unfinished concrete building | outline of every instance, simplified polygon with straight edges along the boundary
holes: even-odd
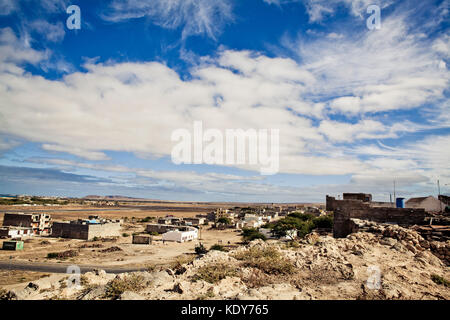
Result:
[[[3,220],[3,227],[10,227],[31,228],[34,235],[48,235],[51,233],[52,223],[50,214],[40,213],[32,213],[28,214],[22,213],[5,213]]]
[[[421,225],[426,223],[425,218],[428,216],[424,209],[419,209],[397,208],[373,206],[371,202],[355,199],[336,200],[334,197],[326,196],[326,210],[335,212],[334,213],[333,236],[336,238],[345,237],[356,230],[357,226],[352,221],[352,219],[358,219],[372,221],[380,223],[390,223],[408,227],[414,225]]]
[[[132,244],[152,244],[152,237],[148,235],[142,234],[134,234],[132,238]]]
[[[365,202],[371,202],[372,200],[372,196],[371,194],[359,193],[343,193],[343,199],[346,200],[359,200]]]
[[[121,220],[102,220],[100,223],[96,220],[74,220],[76,221],[64,222],[53,222],[52,235],[54,237],[68,238],[75,239],[90,240],[96,237],[100,238],[103,237],[120,237]]]

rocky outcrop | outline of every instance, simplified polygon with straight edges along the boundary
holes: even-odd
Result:
[[[146,299],[284,299],[450,299],[449,288],[432,280],[434,274],[449,280],[450,272],[444,261],[448,254],[448,246],[427,241],[413,230],[391,225],[383,225],[354,221],[369,232],[358,232],[338,239],[313,233],[294,243],[254,241],[229,252],[211,251],[199,258],[173,269],[162,268],[151,272],[125,273],[115,276],[100,270],[84,274],[81,286],[68,288],[58,282],[44,284],[41,279],[30,285],[24,284],[21,290],[8,292],[7,299],[82,299],[86,300],[105,299],[137,300]],[[129,278],[139,282],[136,286],[123,285]],[[113,289],[114,295],[108,294]]]

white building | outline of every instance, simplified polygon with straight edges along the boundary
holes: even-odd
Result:
[[[167,232],[162,235],[162,240],[165,241],[170,241],[183,242],[190,241],[194,240],[198,238],[198,230],[195,228],[190,228],[187,230],[183,231],[176,229],[177,230],[172,230]]]
[[[279,238],[277,236],[273,234],[272,230],[267,228],[258,228],[260,229],[258,231],[262,234],[268,239],[277,239]],[[283,240],[291,240],[296,238],[297,236],[297,231],[296,229],[286,230],[286,235],[283,237],[281,237],[278,239]]]

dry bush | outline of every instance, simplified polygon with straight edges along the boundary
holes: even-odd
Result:
[[[279,282],[280,279],[276,279],[276,277],[272,275],[269,275],[262,271],[258,269],[254,269],[253,272],[252,272],[245,276],[241,276],[241,279],[245,284],[248,288],[258,288],[269,285],[274,283]]]
[[[197,272],[192,278],[193,281],[203,280],[209,283],[213,284],[219,282],[219,281],[228,277],[233,277],[238,275],[238,271],[237,268],[225,265],[219,264],[213,264],[207,265],[198,268]]]
[[[295,271],[295,267],[291,261],[283,256],[278,250],[272,247],[261,248],[256,246],[248,249],[249,250],[238,252],[233,255],[235,259],[242,261],[243,267],[255,268],[260,270],[268,274],[275,275],[280,274],[282,275],[287,274],[291,274]]]
[[[60,252],[52,252],[47,254],[47,258],[50,259],[56,258],[57,259],[65,259],[73,257],[78,256],[79,252],[74,250],[66,250],[68,251]]]
[[[106,287],[105,298],[116,299],[123,293],[126,291],[138,292],[144,289],[147,285],[145,279],[142,275],[136,274],[133,274],[122,277],[124,278],[121,278],[116,277],[114,280],[109,281]]]

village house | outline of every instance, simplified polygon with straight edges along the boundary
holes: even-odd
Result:
[[[31,228],[34,235],[48,235],[51,233],[52,223],[50,214],[40,213],[32,213],[28,214],[22,213],[5,213],[3,220],[3,227],[14,227]]]
[[[168,231],[162,235],[162,240],[165,241],[172,241],[181,243],[184,242],[188,241],[192,241],[198,238],[198,231],[196,228],[190,227]]]
[[[89,219],[80,219],[67,222],[53,222],[52,235],[54,237],[58,237],[76,239],[90,240],[97,237],[99,238],[104,237],[116,237],[120,236],[120,231],[122,220],[114,220],[102,219],[97,216],[90,216]]]
[[[440,212],[445,210],[446,204],[431,195],[427,197],[423,197],[411,198],[405,202],[405,206],[406,208],[425,209],[425,211],[430,212]]]
[[[33,230],[32,228],[22,227],[0,227],[0,238],[20,238],[25,237],[32,236],[34,235]]]

